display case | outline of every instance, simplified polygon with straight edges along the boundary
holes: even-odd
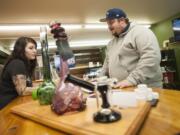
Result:
[[[84,74],[92,73],[98,69],[102,67],[103,62],[103,58],[102,54],[103,56],[102,50],[104,48],[83,48],[79,49],[73,49],[73,54],[74,52],[76,62],[76,66],[70,69],[71,74],[75,75],[82,78]]]
[[[5,61],[10,54],[10,52],[2,47],[1,45],[0,47],[0,64],[4,64]]]
[[[4,66],[4,64],[6,60],[10,54],[10,52],[6,50],[1,46],[0,47],[0,76],[2,71],[2,70]]]
[[[163,80],[163,88],[174,89],[180,89],[179,78],[178,73],[177,62],[176,58],[175,49],[168,49],[164,50],[161,50],[161,61],[160,65],[162,70]]]

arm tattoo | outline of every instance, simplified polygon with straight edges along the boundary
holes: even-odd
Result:
[[[20,74],[12,77],[13,81],[14,84],[17,91],[19,95],[24,95],[24,93],[26,89],[26,76],[21,74],[20,76]]]

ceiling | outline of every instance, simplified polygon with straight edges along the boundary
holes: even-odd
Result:
[[[125,10],[127,14],[130,21],[135,21],[141,24],[153,24],[168,18],[180,12],[180,0],[0,0],[0,25],[11,24],[47,24],[53,20],[57,20],[64,24],[79,24],[100,23],[99,19],[105,16],[106,10],[115,7],[119,7]],[[79,30],[68,30],[67,32],[69,36],[70,41],[101,40],[106,40],[111,38],[111,36],[107,29],[94,29],[92,30],[83,29]],[[0,31],[0,37],[1,41],[0,43],[5,44],[9,44],[9,41],[2,41],[16,38],[20,36],[26,36],[39,37],[39,31]]]

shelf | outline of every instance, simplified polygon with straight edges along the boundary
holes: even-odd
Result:
[[[87,65],[78,65],[72,68],[70,68],[70,70],[77,69],[89,69],[98,68],[102,67],[102,65],[98,66],[94,66],[90,67]]]
[[[174,49],[169,49],[165,50],[161,50],[161,55],[162,57],[160,65],[162,67],[164,67],[167,73],[168,74],[164,74],[163,72],[163,77],[165,81],[165,78],[168,79],[166,78],[167,76],[170,83],[163,83],[163,88],[168,89],[180,89],[180,82],[178,83],[177,83],[179,79],[178,74],[176,73],[178,73],[176,60],[175,51]],[[174,73],[169,74],[170,70],[171,72],[174,71]]]
[[[0,56],[4,58],[8,57],[10,54],[10,52],[2,47],[1,45],[0,47]]]
[[[173,89],[180,90],[180,82],[174,82],[172,83],[163,83],[163,88],[166,89]]]
[[[179,44],[180,46],[180,41],[176,41],[174,42],[169,42],[170,46],[171,45]]]

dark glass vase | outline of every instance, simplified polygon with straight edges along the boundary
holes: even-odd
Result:
[[[42,55],[43,67],[43,76],[44,82],[39,87],[36,91],[33,91],[33,97],[34,99],[38,99],[40,104],[42,105],[47,104],[51,104],[52,102],[52,98],[54,94],[55,90],[55,85],[52,80],[51,73],[50,65],[49,61],[48,50],[47,33],[46,27],[41,27],[40,32],[41,51]]]

